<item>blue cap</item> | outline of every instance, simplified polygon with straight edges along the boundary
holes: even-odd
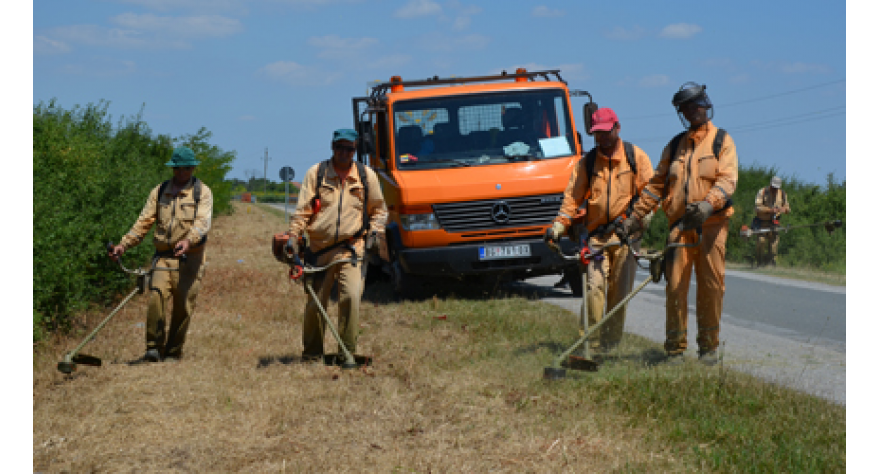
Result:
[[[357,141],[358,135],[356,131],[352,129],[339,129],[335,131],[334,130],[332,142],[335,142],[339,140],[345,140],[353,142]]]

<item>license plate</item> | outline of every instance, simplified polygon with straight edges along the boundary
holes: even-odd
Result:
[[[478,248],[480,253],[479,260],[500,259],[517,258],[530,256],[530,245],[526,244],[519,245],[497,246],[487,246]]]

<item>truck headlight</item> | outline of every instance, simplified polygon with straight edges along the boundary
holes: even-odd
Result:
[[[426,214],[401,214],[400,216],[402,228],[407,231],[426,230],[436,230],[441,228],[439,223],[433,213]]]

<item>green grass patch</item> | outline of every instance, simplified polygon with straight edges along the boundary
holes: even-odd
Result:
[[[682,367],[668,367],[659,362],[664,354],[660,345],[628,333],[619,347],[595,374],[568,370],[565,380],[550,382],[542,380],[543,368],[551,365],[554,358],[578,339],[576,316],[552,305],[519,296],[502,296],[487,301],[473,298],[468,289],[455,289],[459,296],[407,304],[400,310],[419,315],[414,329],[430,332],[441,341],[465,337],[459,344],[449,343],[439,358],[435,353],[423,359],[435,370],[462,372],[462,377],[478,377],[493,389],[483,396],[503,396],[520,412],[561,432],[576,430],[587,419],[593,419],[600,433],[609,433],[621,426],[642,433],[643,442],[657,452],[665,453],[684,463],[678,468],[727,472],[845,472],[846,434],[845,407],[723,368],[723,364],[710,368],[690,360]],[[655,472],[659,465],[635,463],[628,470]]]

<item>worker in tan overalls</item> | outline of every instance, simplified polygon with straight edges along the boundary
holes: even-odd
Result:
[[[307,236],[308,248],[306,253],[307,263],[320,267],[339,259],[351,258],[352,252],[363,258],[366,251],[378,250],[380,234],[384,234],[387,212],[378,177],[372,169],[353,160],[358,136],[355,130],[341,129],[334,132],[331,144],[333,154],[330,160],[313,165],[306,173],[300,190],[297,207],[291,217],[289,230],[294,253],[298,253],[297,243],[300,236]],[[326,308],[334,282],[338,281],[339,296],[338,303],[339,322],[338,331],[343,343],[351,353],[355,353],[359,326],[359,310],[367,266],[366,260],[355,265],[349,262],[335,265],[313,279],[313,286],[322,306]],[[303,360],[317,360],[323,356],[325,325],[315,301],[309,299],[306,305],[303,326]]]
[[[669,364],[681,364],[687,347],[688,295],[691,272],[695,269],[697,286],[696,305],[698,355],[701,362],[710,366],[718,362],[717,351],[724,293],[725,257],[729,218],[733,215],[732,198],[738,180],[738,160],[735,146],[731,136],[711,123],[713,107],[703,86],[690,82],[685,84],[674,94],[672,102],[686,131],[676,136],[664,149],[655,174],[643,191],[632,215],[624,223],[625,232],[632,233],[644,227],[644,216],[661,204],[670,224],[669,242],[693,244],[702,236],[698,247],[677,248],[667,254],[664,271],[666,276],[666,340],[664,346]]]
[[[147,349],[142,361],[157,362],[164,359],[175,361],[181,358],[187,331],[195,309],[195,303],[204,274],[207,237],[211,227],[213,201],[211,189],[192,175],[199,162],[189,147],[179,147],[174,150],[172,158],[166,165],[173,168],[173,178],[153,188],[139,217],[131,229],[110,252],[110,257],[116,261],[128,249],[140,244],[155,222],[156,226],[153,241],[156,251],[157,267],[172,268],[180,271],[156,271],[152,274],[145,332]],[[170,307],[172,315],[166,338],[166,311]],[[179,258],[186,255],[185,261]]]
[[[774,175],[769,186],[762,188],[757,193],[755,202],[756,220],[753,224],[753,229],[775,229],[779,224],[778,220],[780,215],[790,213],[790,208],[786,193],[781,188],[782,179]],[[772,265],[776,267],[779,238],[778,232],[757,234],[756,251],[756,266]]]
[[[592,250],[619,240],[615,233],[618,224],[631,210],[641,191],[654,173],[649,157],[643,150],[620,139],[619,134],[621,126],[615,112],[609,108],[602,108],[593,113],[590,132],[594,137],[597,146],[582,158],[571,174],[558,215],[544,237],[550,246],[556,245],[561,237],[572,224],[578,210],[585,203],[584,230],[589,237],[588,244]],[[608,247],[603,252],[604,258],[590,263],[586,272],[587,281],[588,323],[592,327],[603,318],[605,311],[614,307],[631,291],[636,271],[635,261],[626,245]],[[622,308],[589,339],[590,353],[604,354],[618,345],[623,335],[626,308]]]

